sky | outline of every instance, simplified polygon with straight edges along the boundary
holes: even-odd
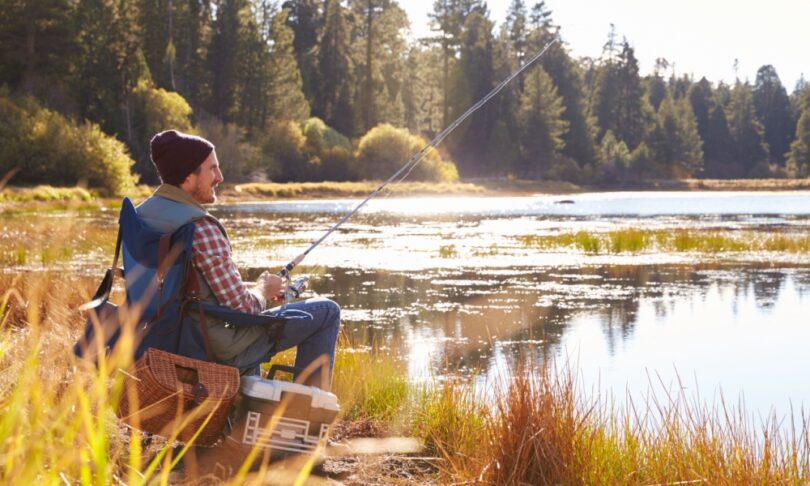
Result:
[[[673,64],[677,74],[693,74],[697,80],[704,76],[710,81],[732,83],[737,77],[754,83],[759,66],[772,64],[788,92],[792,92],[801,74],[810,81],[810,0],[770,0],[756,3],[743,0],[671,0],[667,1],[645,0],[546,0],[547,7],[551,10],[553,22],[561,27],[561,37],[575,57],[584,56],[599,57],[612,22],[615,26],[618,39],[627,38],[639,61],[642,76],[651,73],[656,58],[663,57]],[[400,0],[400,4],[408,13],[414,37],[422,37],[429,34],[427,14],[432,10],[433,0]],[[509,0],[487,1],[491,18],[499,25],[503,22]],[[738,75],[733,70],[735,59],[739,60]],[[533,5],[535,0],[525,0],[527,6]]]

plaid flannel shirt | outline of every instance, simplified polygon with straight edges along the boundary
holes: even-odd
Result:
[[[215,296],[219,304],[242,312],[256,314],[264,310],[266,303],[264,297],[257,292],[249,290],[243,281],[233,260],[229,242],[215,222],[204,218],[195,222],[196,226],[192,249],[193,264],[201,272]]]

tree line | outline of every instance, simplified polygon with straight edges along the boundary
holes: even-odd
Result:
[[[21,139],[45,141],[25,132],[11,118],[48,119],[56,131],[60,124],[99,130],[124,144],[133,161],[133,170],[142,182],[156,182],[148,157],[148,139],[154,132],[171,127],[199,133],[214,141],[232,179],[318,180],[375,178],[401,154],[436,134],[552,39],[565,35],[545,4],[511,0],[504,23],[495,25],[485,2],[478,0],[435,0],[430,15],[431,36],[413,39],[407,14],[394,0],[4,0],[0,10],[0,108],[7,120],[0,123],[0,138],[10,143],[0,153],[0,170],[17,167],[23,182],[42,176],[20,168],[22,159],[33,156]],[[806,177],[810,168],[810,90],[802,78],[789,93],[772,65],[761,66],[753,83],[743,79],[729,85],[677,74],[666,59],[658,59],[653,74],[641,76],[633,45],[611,27],[599,58],[575,58],[564,43],[555,43],[537,63],[452,134],[421,178],[487,177],[550,178],[589,183],[632,182],[655,178],[716,177]]]

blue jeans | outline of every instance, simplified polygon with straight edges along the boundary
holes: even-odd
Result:
[[[260,364],[269,361],[277,353],[296,346],[295,367],[306,369],[320,359],[324,362],[315,365],[305,383],[319,386],[324,385],[328,388],[331,382],[337,340],[340,324],[340,308],[334,301],[319,297],[284,305],[264,312],[272,313],[288,309],[296,309],[310,314],[313,318],[295,319],[289,320],[284,327],[281,340],[275,343],[270,334],[262,335],[245,350],[225,363],[238,368],[244,373],[258,374]],[[321,380],[323,376],[325,383]]]

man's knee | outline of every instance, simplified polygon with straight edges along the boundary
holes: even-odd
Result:
[[[309,299],[307,302],[308,305],[317,306],[325,310],[328,317],[334,319],[338,324],[340,320],[340,314],[341,310],[339,305],[337,303],[330,299],[322,297],[316,297],[318,298]]]

